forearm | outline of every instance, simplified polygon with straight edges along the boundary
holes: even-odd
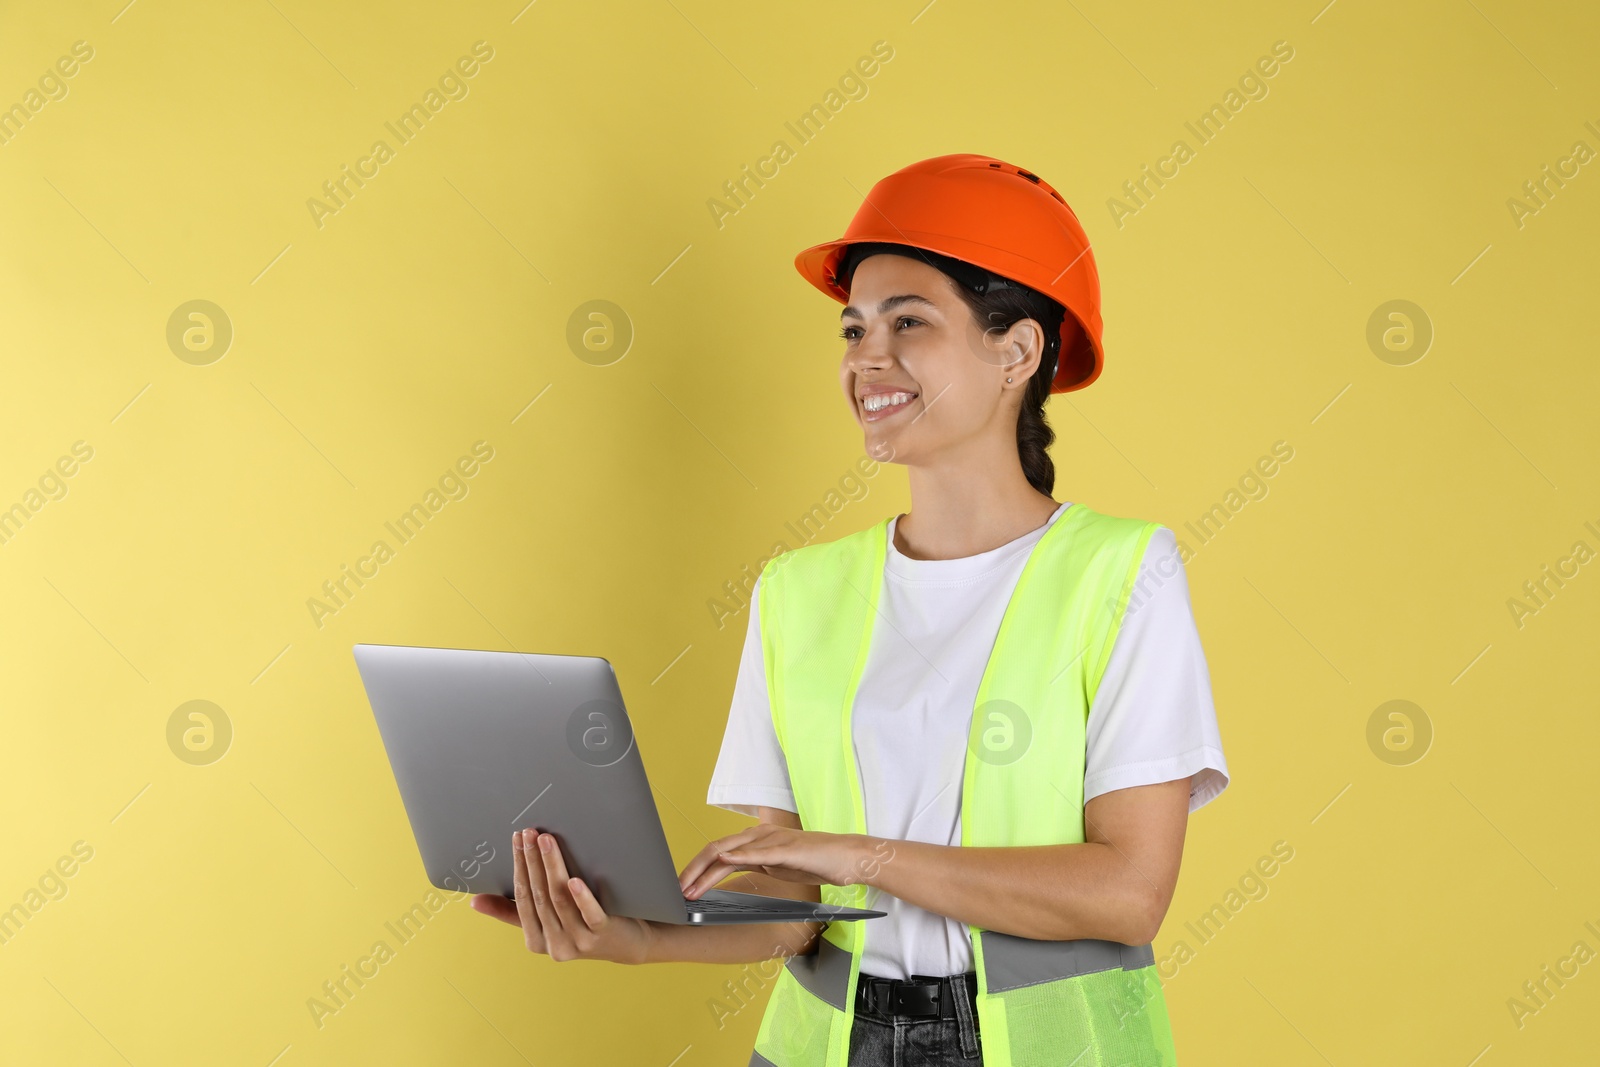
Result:
[[[931,912],[987,929],[1040,940],[1101,939],[1140,945],[1152,939],[1166,905],[1153,885],[1113,846],[1097,843],[1015,847],[956,847],[865,837],[864,850],[890,856],[867,867],[866,883],[890,895]]]
[[[757,923],[702,926],[691,924],[678,925],[661,923],[650,924],[654,937],[644,963],[684,962],[716,964],[759,962],[782,956],[800,955],[811,951],[824,924],[820,922],[793,922],[789,923]],[[744,874],[720,884],[717,888],[799,899],[812,899],[805,891],[818,889],[751,874]]]

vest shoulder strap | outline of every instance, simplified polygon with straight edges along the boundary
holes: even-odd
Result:
[[[859,565],[863,556],[870,555],[874,544],[886,538],[888,519],[883,519],[868,528],[839,537],[832,541],[809,544],[781,553],[767,561],[761,572],[763,589],[779,582],[838,579],[840,575],[850,572],[852,563]],[[797,578],[793,572],[801,572]]]
[[[848,664],[864,658],[870,618],[876,607],[878,588],[872,579],[881,575],[889,519],[884,519],[868,528],[830,541],[803,546],[770,559],[762,569],[758,604],[765,666],[775,731],[787,753],[789,740],[789,705],[834,705],[855,682]],[[789,670],[797,655],[805,657],[805,669]]]
[[[1108,623],[1104,628],[1103,641],[1086,662],[1085,683],[1088,698],[1092,702],[1102,679],[1113,647],[1129,609],[1140,566],[1150,538],[1159,526],[1157,522],[1108,514],[1075,503],[1069,511],[1079,511],[1069,547],[1076,568],[1082,573],[1105,571],[1099,583],[1104,599],[1101,609]]]

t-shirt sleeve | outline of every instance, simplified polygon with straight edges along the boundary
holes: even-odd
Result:
[[[1186,578],[1173,531],[1161,525],[1150,537],[1129,604],[1092,705],[1087,726],[1084,801],[1113,790],[1192,777],[1189,807],[1191,814],[1220,794],[1229,782],[1214,706],[1207,663],[1191,609]]]
[[[758,606],[760,579],[753,586],[747,630],[721,750],[708,789],[707,803],[757,818],[759,805],[797,811],[782,750],[773,725],[765,671]]]

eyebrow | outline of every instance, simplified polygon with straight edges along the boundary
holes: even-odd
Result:
[[[901,294],[885,298],[878,306],[878,313],[883,314],[903,304],[913,302],[923,304],[938,311],[938,305],[922,296],[914,294]],[[855,306],[846,306],[841,313],[841,319],[849,317],[863,318],[861,313]]]

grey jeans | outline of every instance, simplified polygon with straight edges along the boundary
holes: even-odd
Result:
[[[955,997],[954,1017],[916,1016],[857,1011],[851,1029],[848,1059],[849,1067],[976,1067],[982,1063],[977,1017],[973,1003],[968,997]]]

